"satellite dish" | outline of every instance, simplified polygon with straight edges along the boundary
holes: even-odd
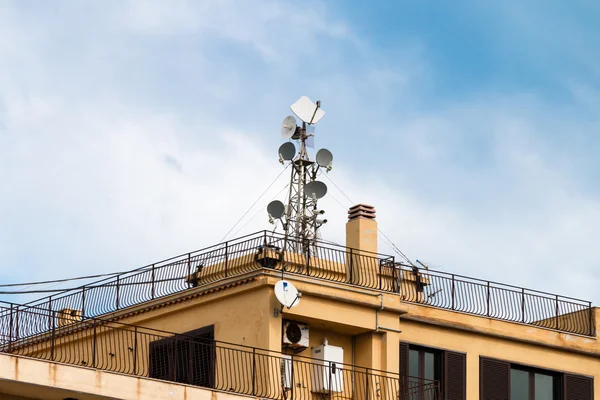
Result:
[[[282,159],[285,160],[292,160],[294,157],[296,153],[296,149],[293,143],[289,142],[286,142],[280,146],[278,152]]]
[[[277,200],[273,200],[275,201],[270,202],[267,207],[268,214],[272,216],[273,218],[278,219],[282,218],[285,212],[285,207],[284,205],[281,201]]]
[[[294,113],[299,118],[304,122],[308,124],[315,124],[326,114],[318,105],[314,103],[306,96],[302,96],[300,99],[290,106],[291,109]]]
[[[328,150],[324,148],[318,151],[316,155],[316,160],[318,165],[322,167],[328,167],[332,164],[333,157],[332,153]]]
[[[289,282],[284,280],[279,280],[275,285],[274,289],[276,297],[281,304],[289,309],[299,304],[299,300],[301,295],[293,285],[293,284]]]
[[[281,134],[284,138],[289,139],[295,134],[297,125],[296,122],[295,118],[292,116],[288,116],[283,120],[281,130]]]
[[[327,187],[324,182],[318,181],[313,181],[308,183],[304,187],[304,192],[305,196],[312,197],[319,199],[325,196],[327,192]]]

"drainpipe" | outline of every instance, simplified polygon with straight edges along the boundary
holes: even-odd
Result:
[[[380,294],[381,303],[380,307],[376,311],[376,327],[375,332],[386,331],[388,331],[398,333],[402,333],[402,331],[396,329],[383,327],[379,325],[379,312],[384,310],[383,300],[384,300],[383,294]]]

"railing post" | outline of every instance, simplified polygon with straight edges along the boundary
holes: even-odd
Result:
[[[151,299],[153,300],[155,297],[155,264],[152,264],[151,273]]]
[[[48,307],[49,314],[48,329],[52,329],[52,296],[49,296]]]
[[[366,400],[369,400],[370,396],[369,390],[370,392],[369,385],[369,380],[370,382],[369,375],[369,370],[367,367],[365,377],[366,381],[365,385],[366,391]]]
[[[51,314],[52,318],[52,328],[51,326],[52,331],[51,336],[51,361],[54,361],[55,357],[55,328],[56,312],[52,312]]]
[[[225,245],[225,277],[228,277],[228,243],[226,240]]]
[[[191,253],[188,253],[187,264],[187,276],[186,274],[188,281],[188,287],[190,286],[189,279],[191,278],[189,278],[191,274]]]
[[[93,345],[92,364],[92,368],[96,368],[96,360],[97,340],[97,330],[96,319],[93,319]]]
[[[349,283],[352,284],[353,282],[353,250],[354,249],[350,248],[350,254],[349,267],[350,271],[349,276]]]
[[[490,315],[490,283],[491,282],[487,281],[487,317],[491,316]]]
[[[19,339],[20,326],[19,315],[19,305],[17,305],[15,311],[15,340],[18,341]]]
[[[382,290],[382,277],[383,265],[382,260],[379,260],[379,290]]]
[[[592,303],[590,302],[588,303],[589,319],[589,328],[588,333],[590,336],[594,335],[594,327],[593,314]]]
[[[329,395],[329,400],[332,400],[332,385],[333,387],[332,378],[332,363],[333,362],[329,361],[329,379],[328,383]]]
[[[136,325],[134,328],[134,339],[133,358],[133,374],[136,375],[137,375],[137,349],[138,331],[137,333],[138,328]]]
[[[85,286],[86,285],[82,286],[82,320],[85,319],[85,314],[86,316],[85,309]]]
[[[252,395],[255,396],[256,394],[256,386],[255,382],[256,378],[256,350],[254,347],[252,350]]]
[[[397,293],[400,294],[401,294],[402,273],[403,273],[402,268],[395,263],[395,258],[392,258],[392,263],[394,266],[394,270],[397,271],[397,275],[396,280],[397,280],[396,285]]]
[[[10,306],[9,325],[9,337],[8,352],[10,353],[12,350],[12,344],[13,324],[13,305],[11,302]]]
[[[526,289],[522,288],[522,323],[525,323],[525,290]]]
[[[116,280],[116,310],[119,310],[120,306],[119,298],[120,290],[120,277],[121,276],[117,275]]]
[[[455,276],[456,275],[452,274],[451,283],[451,302],[452,310],[455,310]]]
[[[555,309],[556,307],[555,318],[555,323],[557,331],[559,328],[559,302],[558,295],[555,296],[556,300],[556,302]]]
[[[290,362],[291,364],[291,386],[290,384],[291,390],[291,394],[290,398],[293,400],[294,398],[294,359],[292,354],[291,356]]]

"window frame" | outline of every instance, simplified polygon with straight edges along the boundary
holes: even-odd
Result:
[[[554,398],[548,400],[563,400],[562,378],[563,373],[553,370],[549,370],[536,367],[525,366],[521,364],[509,362],[509,370],[510,374],[509,379],[509,389],[512,390],[512,371],[515,370],[527,372],[528,376],[528,400],[535,400],[535,373],[552,377],[552,390]]]
[[[448,392],[451,388],[452,392],[456,398],[466,399],[466,391],[468,379],[467,374],[467,361],[466,352],[457,351],[441,347],[425,345],[413,342],[401,340],[399,349],[400,359],[400,367],[399,369],[401,377],[403,372],[402,359],[402,345],[407,345],[406,365],[405,376],[410,376],[409,371],[409,358],[411,349],[421,349],[430,351],[434,353],[436,358],[435,375],[434,379],[438,381],[441,399],[445,399],[449,396]],[[460,373],[463,378],[457,391],[456,386],[450,384],[448,378],[447,364],[449,363],[449,356],[454,356],[454,362],[458,356],[462,364],[462,370]]]
[[[485,400],[485,393],[491,394],[493,392],[496,397],[500,390],[507,390],[506,398],[510,400],[511,390],[511,371],[514,369],[528,372],[530,373],[528,377],[529,399],[535,399],[535,392],[531,385],[535,385],[535,380],[532,381],[531,374],[540,373],[553,376],[553,395],[557,398],[554,400],[570,400],[579,399],[582,393],[586,393],[585,399],[594,399],[594,377],[589,375],[575,373],[558,369],[548,369],[543,367],[507,360],[480,355],[479,358],[479,389],[481,399]],[[504,369],[507,373],[505,385],[501,385],[495,377],[494,382],[488,381],[492,386],[485,386],[486,379],[489,379],[490,373],[498,377]]]

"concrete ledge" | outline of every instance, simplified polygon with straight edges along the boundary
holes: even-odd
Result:
[[[72,397],[79,400],[106,399],[127,399],[136,400],[140,399],[207,400],[220,400],[247,399],[247,396],[221,392],[197,387],[116,373],[22,357],[0,353],[0,397],[12,395],[17,399],[26,398],[51,400]]]

